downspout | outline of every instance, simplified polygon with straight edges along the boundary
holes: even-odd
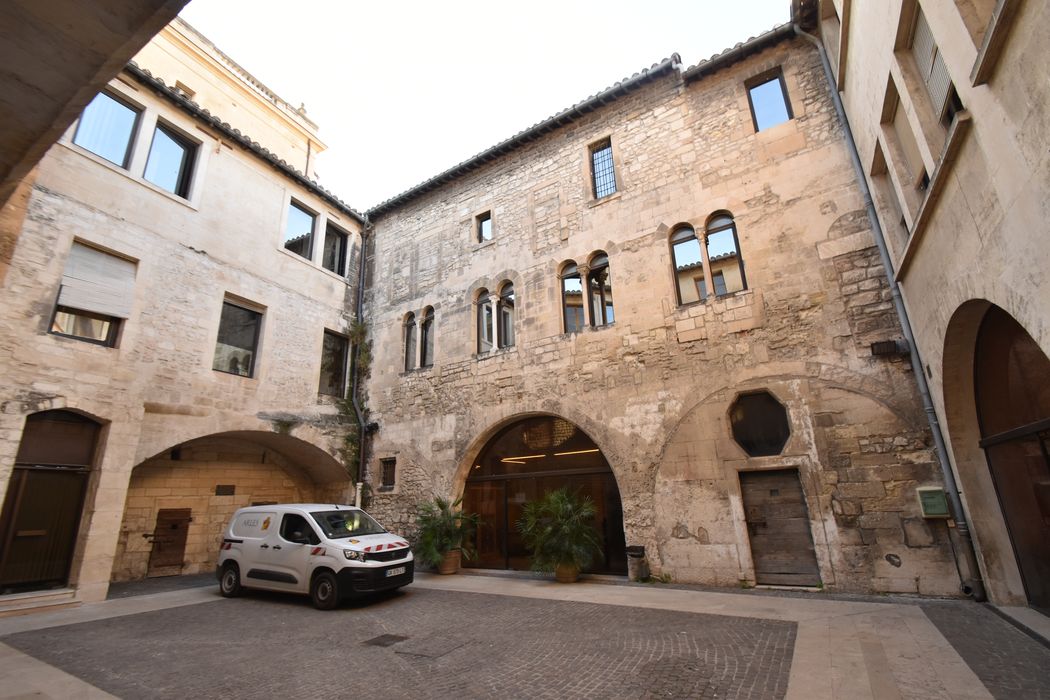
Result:
[[[837,116],[843,128],[844,138],[861,192],[866,210],[890,289],[893,305],[900,321],[905,342],[908,347],[912,370],[917,382],[922,403],[934,441],[935,451],[955,519],[957,533],[962,545],[962,553],[971,578],[962,582],[961,591],[979,602],[985,600],[986,596],[969,527],[939,422],[933,404],[925,373],[891,260],[857,148],[836,86],[836,82],[825,50],[819,38],[804,32],[796,21],[793,25],[795,34],[810,41],[818,51]]]
[[[355,505],[360,507],[361,492],[365,474],[366,452],[366,437],[368,430],[358,396],[359,376],[359,362],[361,342],[357,342],[354,348],[354,356],[351,393],[351,398],[358,424],[358,460]],[[363,312],[366,263],[366,235],[373,231],[372,223],[366,217],[365,224],[361,232],[361,245],[359,257],[359,273],[357,282],[355,322],[363,325]]]

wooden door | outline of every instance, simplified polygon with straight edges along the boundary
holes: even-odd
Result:
[[[797,469],[740,473],[741,488],[757,584],[815,586],[821,583],[810,527],[808,512]]]
[[[174,575],[181,573],[189,525],[192,520],[191,509],[159,509],[155,528],[152,538],[153,544],[147,572],[147,577]]]
[[[79,469],[16,467],[13,471],[4,505],[0,534],[2,545],[0,549],[0,584],[4,590],[30,590],[65,585],[68,580],[88,474]]]

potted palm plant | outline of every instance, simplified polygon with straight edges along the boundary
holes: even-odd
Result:
[[[570,583],[578,579],[580,570],[590,564],[594,557],[600,550],[600,540],[593,523],[596,513],[596,507],[590,498],[580,496],[565,487],[546,492],[542,498],[525,504],[522,516],[516,524],[525,544],[532,551],[532,568],[537,571],[554,572],[557,582]]]
[[[454,574],[459,570],[462,556],[468,559],[473,556],[473,548],[470,541],[478,522],[478,515],[465,513],[461,509],[462,497],[452,502],[439,496],[430,501],[421,503],[418,508],[416,521],[418,528],[415,556],[424,566],[436,566],[439,574]]]

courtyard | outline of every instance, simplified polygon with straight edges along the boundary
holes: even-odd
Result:
[[[256,593],[226,601],[206,576],[158,579],[115,587],[108,601],[0,620],[0,698],[147,698],[223,697],[488,698],[1050,698],[1050,649],[989,607],[966,601],[849,596],[764,590],[731,592],[672,585],[624,585],[621,580],[599,577],[572,586],[526,577],[467,575],[445,577],[423,574],[403,591],[343,605],[333,613],[314,610],[306,598]]]

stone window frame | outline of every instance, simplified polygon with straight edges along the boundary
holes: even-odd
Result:
[[[590,328],[602,328],[615,325],[614,297],[612,290],[612,279],[611,264],[608,254],[603,250],[593,252],[589,257],[586,270],[584,289],[584,304]],[[597,300],[594,295],[594,282],[599,284],[599,291]],[[606,289],[610,291],[606,297]]]
[[[517,298],[513,281],[505,278],[497,287],[497,296],[495,320],[496,349],[507,349],[515,346],[516,342],[517,307]],[[505,316],[509,316],[510,328],[508,333],[505,328]]]
[[[618,199],[624,190],[624,183],[622,178],[623,166],[620,157],[618,140],[616,136],[610,133],[599,138],[590,140],[585,147],[582,159],[585,186],[584,201],[588,202],[588,206],[595,206]],[[597,196],[597,182],[595,178],[594,161],[594,154],[606,148],[610,149],[610,158],[614,189],[601,197]]]
[[[436,314],[433,306],[427,306],[422,311],[420,315],[418,339],[420,355],[419,360],[419,369],[433,368],[436,350],[436,331],[435,324]]]
[[[794,120],[795,116],[787,86],[782,66],[777,65],[747,79],[744,83],[753,128],[755,133],[760,133]],[[774,81],[778,81],[781,91],[781,95],[786,114],[786,120],[760,128],[751,92],[756,88]]]
[[[560,290],[560,301],[559,308],[561,316],[561,325],[565,334],[578,333],[588,327],[585,297],[583,290],[583,284],[584,276],[576,262],[572,259],[562,262],[558,267],[558,278]],[[578,279],[580,288],[580,313],[579,324],[570,328],[568,312],[569,308],[565,281],[574,278]],[[575,304],[572,308],[576,308]]]
[[[494,220],[492,210],[486,210],[478,214],[473,217],[474,244],[483,245],[490,243],[494,240],[495,231]],[[484,225],[488,223],[488,238],[484,237]]]
[[[497,312],[496,314],[497,295],[489,291],[488,285],[482,285],[472,293],[473,322],[475,342],[474,347],[476,357],[488,356],[497,350],[496,326]]]
[[[747,291],[750,287],[747,280],[746,269],[736,217],[731,211],[724,209],[713,211],[706,219],[700,244],[704,272],[705,284],[708,290],[708,298],[724,298],[738,293]],[[714,234],[726,231],[732,232],[741,284],[741,289],[726,290],[722,294],[717,293],[717,287],[714,282],[715,271],[711,264],[712,260],[709,249],[710,237]],[[729,219],[729,225],[720,222]],[[725,283],[723,274],[723,288]]]

